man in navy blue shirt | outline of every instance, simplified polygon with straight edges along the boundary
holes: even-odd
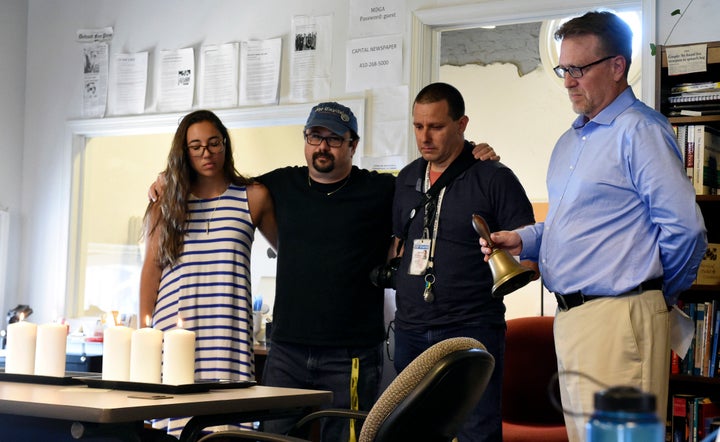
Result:
[[[432,83],[419,92],[413,105],[413,125],[417,144],[421,157],[404,168],[398,175],[393,203],[393,232],[396,237],[394,251],[402,244],[402,259],[396,276],[395,367],[399,372],[421,353],[435,343],[451,337],[466,336],[479,340],[495,358],[496,364],[490,383],[480,402],[458,436],[459,441],[502,441],[500,402],[505,341],[505,307],[502,299],[492,297],[493,278],[478,243],[479,234],[472,228],[472,214],[478,214],[484,218],[491,230],[510,229],[534,223],[532,207],[520,182],[511,170],[498,161],[473,161],[471,144],[463,138],[469,120],[466,115],[463,97],[457,89],[446,83]],[[452,163],[465,163],[467,168],[446,185],[436,198],[425,205],[420,204],[424,194]]]

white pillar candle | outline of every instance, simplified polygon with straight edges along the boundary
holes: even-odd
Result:
[[[34,374],[35,362],[35,355],[37,331],[37,325],[26,321],[21,321],[9,324],[7,330],[6,359],[6,365],[5,369],[6,373],[25,374]]]
[[[161,380],[161,358],[163,334],[161,331],[147,327],[132,332],[131,343],[130,368],[130,381],[134,382],[153,383],[159,384]]]
[[[34,375],[61,377],[65,375],[67,336],[68,330],[66,324],[54,323],[42,324],[37,327],[37,334]]]
[[[131,340],[133,332],[131,328],[124,326],[110,326],[104,332],[102,370],[102,380],[130,381],[130,368]]]
[[[194,382],[195,348],[195,333],[181,328],[178,328],[165,332],[164,337],[162,365],[162,383],[176,385],[190,384]]]

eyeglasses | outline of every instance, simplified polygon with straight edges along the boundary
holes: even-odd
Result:
[[[564,79],[565,77],[565,73],[567,73],[573,78],[581,78],[584,73],[583,71],[588,68],[613,58],[618,55],[612,55],[583,66],[573,66],[563,67],[559,65],[553,68],[554,71],[559,78]]]
[[[195,157],[199,157],[203,155],[206,148],[211,154],[216,154],[222,152],[224,149],[224,142],[221,138],[215,137],[208,140],[208,145],[196,144],[191,144],[187,146],[189,155]]]
[[[306,141],[309,145],[315,146],[319,146],[324,140],[328,146],[332,148],[338,148],[342,146],[345,141],[352,141],[354,138],[345,138],[337,136],[330,136],[324,137],[318,134],[314,133],[303,133]]]

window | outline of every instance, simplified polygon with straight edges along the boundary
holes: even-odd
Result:
[[[88,140],[83,153],[81,180],[78,239],[76,253],[76,265],[71,274],[75,274],[78,314],[98,309],[106,312],[114,310],[124,314],[134,314],[138,309],[140,274],[144,257],[144,245],[141,241],[143,216],[147,205],[147,188],[164,168],[172,139],[172,134],[162,134],[97,137]],[[245,175],[254,176],[281,166],[305,163],[301,133],[302,125],[293,124],[280,127],[276,126],[230,129],[236,168]],[[266,255],[264,251],[253,258],[253,268]],[[255,244],[267,248],[267,244],[258,233]],[[269,274],[263,271],[253,275],[253,281]],[[268,271],[274,276],[274,267]]]
[[[554,39],[554,32],[565,22],[574,17],[564,17],[566,18],[544,21],[540,33],[540,54],[544,69],[548,75],[550,75],[559,86],[563,87],[563,80],[557,77],[553,71],[553,68],[558,65],[558,61],[560,49],[560,42]],[[619,12],[614,12],[629,24],[633,32],[632,57],[631,65],[628,77],[628,84],[635,86],[639,86],[641,74],[641,47],[642,43],[641,12],[639,9]]]
[[[72,121],[69,125],[72,149],[72,182],[65,317],[83,316],[86,310],[118,310],[122,313],[136,314],[139,290],[139,276],[145,248],[139,242],[143,216],[147,203],[147,188],[165,165],[173,134],[182,115],[160,114],[106,119]],[[216,112],[228,128],[232,139],[236,167],[240,173],[252,176],[286,165],[305,164],[301,130],[313,103],[221,110]],[[262,277],[275,277],[275,261],[267,256],[267,243],[259,233],[253,245],[252,274],[253,286],[263,288]],[[360,127],[364,127],[364,101],[360,99],[340,100],[354,110]],[[358,162],[363,153],[362,140],[354,157]]]

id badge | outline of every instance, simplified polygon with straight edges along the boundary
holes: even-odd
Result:
[[[415,239],[413,245],[412,256],[408,272],[411,275],[424,275],[429,263],[432,239]]]

